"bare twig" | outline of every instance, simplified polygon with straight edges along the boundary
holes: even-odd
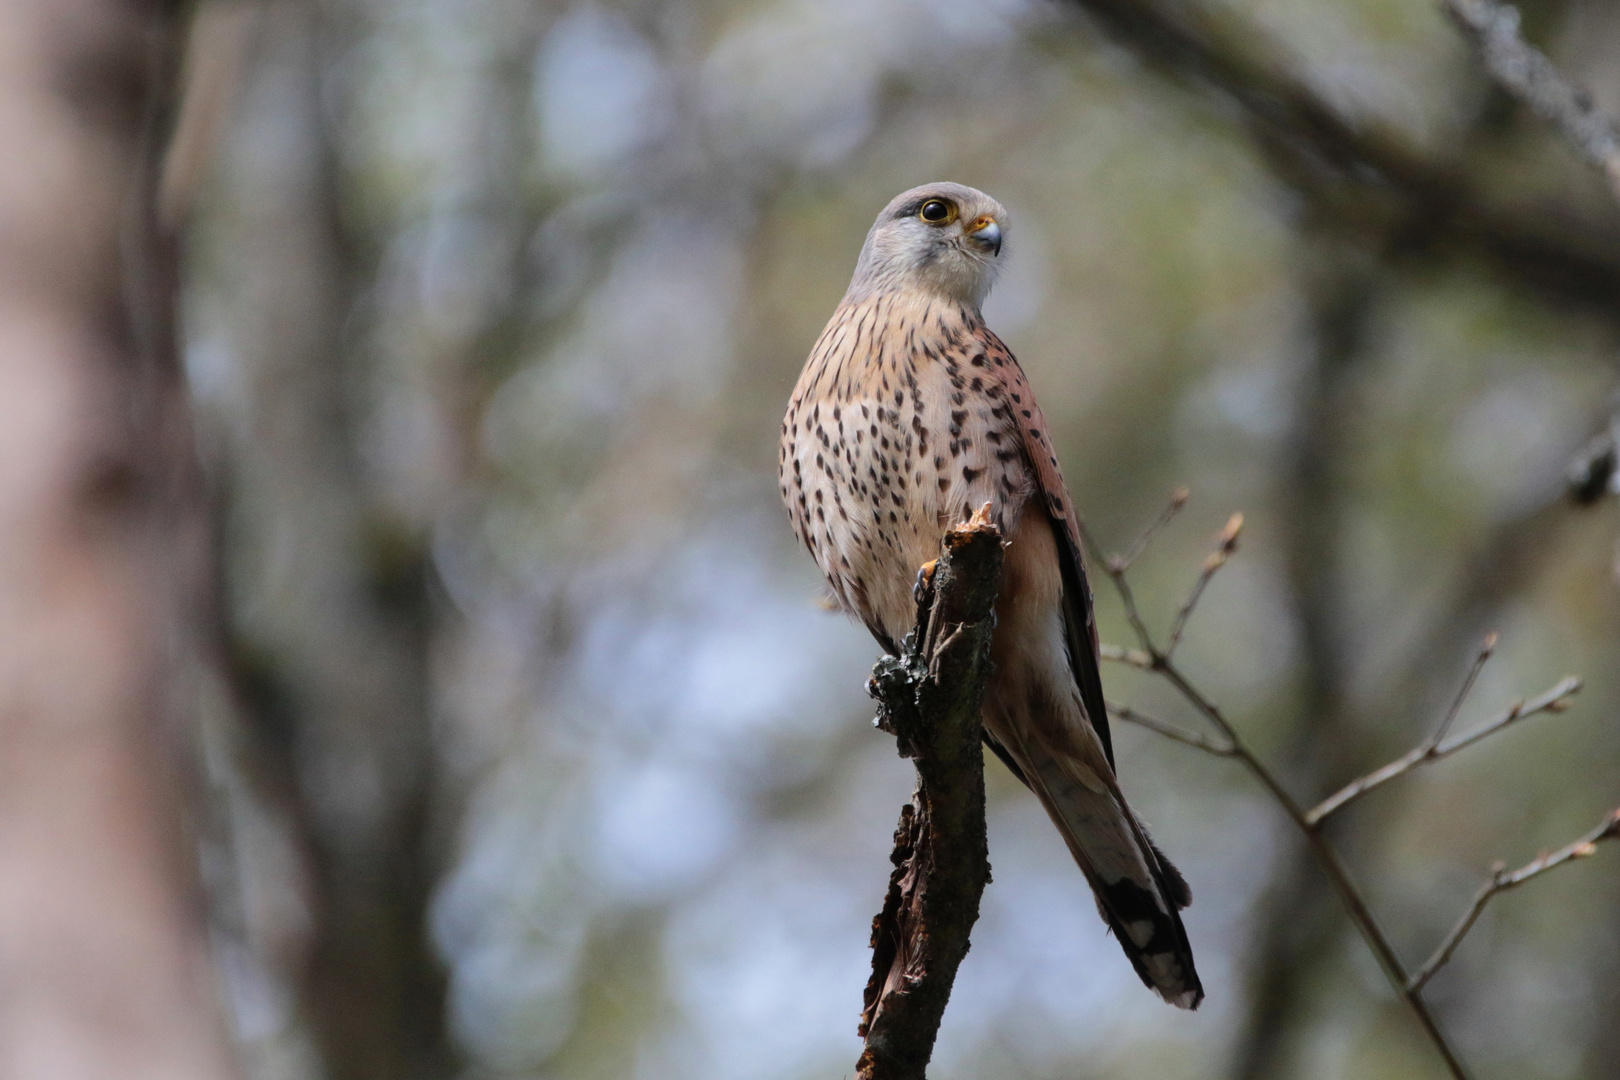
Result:
[[[1494,634],[1486,639],[1453,703],[1434,732],[1409,756],[1359,781],[1315,809],[1307,811],[1255,753],[1212,700],[1196,687],[1175,664],[1168,650],[1158,648],[1134,604],[1122,560],[1101,560],[1119,591],[1140,647],[1133,649],[1112,646],[1102,651],[1104,657],[1158,673],[1222,735],[1221,740],[1211,739],[1117,705],[1109,709],[1116,716],[1213,755],[1237,759],[1269,793],[1303,835],[1352,922],[1385,973],[1392,988],[1412,1013],[1455,1080],[1468,1080],[1468,1071],[1435,1019],[1421,993],[1423,980],[1410,975],[1335,848],[1329,843],[1321,827],[1322,818],[1346,802],[1425,761],[1448,755],[1536,712],[1562,712],[1580,681],[1568,678],[1536,698],[1517,704],[1479,729],[1447,742],[1446,738],[1479,673],[1497,644]],[[1241,516],[1236,515],[1221,534],[1179,616],[1170,641],[1177,641],[1210,578],[1231,556],[1241,525]],[[1578,843],[1496,883],[1493,892],[1511,886],[1562,861],[1590,853]],[[1612,833],[1584,838],[1587,845]],[[1461,925],[1455,936],[1466,933],[1467,925]]]
[[[1128,554],[1115,560],[1118,569],[1121,573],[1129,568],[1158,534],[1169,524],[1185,505],[1191,494],[1189,488],[1182,487],[1175,490],[1165,508],[1160,515],[1141,535]]]
[[[1123,662],[1148,670],[1154,670],[1173,653],[1195,608],[1210,580],[1236,550],[1243,523],[1242,513],[1233,514],[1218,537],[1216,548],[1206,560],[1199,577],[1187,598],[1181,606],[1162,654],[1154,644],[1143,619],[1126,575],[1129,569],[1150,543],[1186,504],[1190,497],[1190,489],[1182,487],[1172,492],[1169,502],[1159,516],[1140,536],[1126,556],[1106,554],[1083,522],[1078,525],[1084,545],[1113,582],[1121,598],[1126,617],[1142,646],[1142,650],[1129,650],[1114,646],[1100,646],[1102,659]]]
[[[1464,680],[1436,731],[1422,745],[1431,750],[1439,746],[1458,716],[1483,669],[1493,655],[1500,636],[1493,630],[1483,640],[1479,651]]]
[[[1437,949],[1408,982],[1408,991],[1417,992],[1450,960],[1457,947],[1473,926],[1491,899],[1561,865],[1596,854],[1596,844],[1620,836],[1620,809],[1607,815],[1595,829],[1557,851],[1543,854],[1525,866],[1509,873],[1501,862],[1493,866],[1490,879],[1482,886],[1461,918]]]
[[[895,835],[894,868],[882,913],[873,921],[873,963],[860,1030],[866,1044],[856,1069],[860,1080],[922,1080],[989,875],[985,823],[980,711],[990,668],[989,653],[1002,558],[1001,535],[982,509],[971,522],[948,531],[936,570],[919,578],[917,623],[897,657],[885,657],[874,669],[870,688],[879,701],[879,725],[895,735],[900,752],[916,761],[917,785],[913,802],[904,807]]]
[[[1187,701],[1223,733],[1231,749],[1229,756],[1237,758],[1271,795],[1300,830],[1357,929],[1379,963],[1395,992],[1404,1000],[1456,1080],[1469,1080],[1467,1071],[1419,993],[1407,988],[1408,976],[1387,934],[1383,930],[1338,854],[1320,830],[1307,821],[1305,811],[1258,756],[1254,754],[1216,705],[1192,684],[1168,658],[1162,659],[1158,670]]]
[[[1443,7],[1477,47],[1483,65],[1493,81],[1562,132],[1590,162],[1605,174],[1617,199],[1620,199],[1620,125],[1596,108],[1589,93],[1566,78],[1542,52],[1527,43],[1520,34],[1520,14],[1515,7],[1492,0],[1443,0]]]
[[[1196,583],[1179,610],[1164,650],[1167,657],[1174,653],[1189,620],[1205,589],[1215,574],[1229,559],[1236,550],[1244,519],[1242,513],[1234,513],[1219,536],[1217,546],[1206,559]]]
[[[1154,524],[1144,531],[1128,557],[1106,554],[1083,520],[1076,522],[1082,541],[1094,561],[1112,580],[1121,598],[1127,620],[1140,640],[1148,641],[1148,633],[1124,573],[1146,544],[1179,510],[1187,498],[1186,489],[1177,489],[1172,495],[1169,504]]]
[[[1143,727],[1173,740],[1217,756],[1234,756],[1237,750],[1229,743],[1218,741],[1142,713],[1130,707],[1109,702],[1107,706],[1110,715],[1116,719]]]
[[[1127,648],[1106,643],[1102,643],[1099,647],[1100,659],[1121,663],[1143,670],[1154,670],[1153,656],[1142,650]]]
[[[1567,676],[1548,690],[1530,700],[1517,702],[1487,724],[1437,748],[1434,755],[1438,758],[1447,756],[1475,743],[1520,720],[1542,713],[1562,713],[1571,706],[1570,698],[1584,685],[1578,677]]]
[[[1495,635],[1491,635],[1472,668],[1462,690],[1440,726],[1431,737],[1400,758],[1350,783],[1309,811],[1305,819],[1313,827],[1344,806],[1372,790],[1413,769],[1449,756],[1523,719],[1543,713],[1557,714],[1566,711],[1571,705],[1570,698],[1581,689],[1582,682],[1574,677],[1567,677],[1534,699],[1517,701],[1486,724],[1450,742],[1442,740],[1494,644]]]

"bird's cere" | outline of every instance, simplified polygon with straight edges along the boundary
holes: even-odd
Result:
[[[993,256],[999,254],[1002,241],[1002,234],[1000,226],[994,219],[986,218],[981,218],[969,232],[970,238],[989,251]]]

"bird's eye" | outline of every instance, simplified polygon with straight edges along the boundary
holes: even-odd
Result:
[[[936,225],[948,223],[955,217],[955,209],[953,205],[943,200],[937,199],[930,199],[923,204],[919,212],[919,216],[923,221]]]

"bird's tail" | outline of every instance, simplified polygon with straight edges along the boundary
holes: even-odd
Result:
[[[1143,982],[1170,1003],[1185,1009],[1196,1009],[1204,995],[1179,911],[1191,903],[1191,890],[1182,875],[1158,849],[1109,778],[1098,777],[1084,763],[1054,755],[1042,755],[1038,762],[1021,763],[1027,780],[1058,827],[1093,890],[1099,910]]]

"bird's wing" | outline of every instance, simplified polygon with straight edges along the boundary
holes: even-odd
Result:
[[[982,325],[978,330],[991,369],[1005,392],[999,407],[1015,422],[1041,498],[1053,525],[1063,581],[1065,623],[1070,664],[1087,717],[1099,739],[1111,769],[1115,767],[1110,731],[1100,676],[1099,640],[1093,609],[1092,594],[1086,573],[1078,518],[1059,465],[1045,421],[1024,373],[1006,345]]]

